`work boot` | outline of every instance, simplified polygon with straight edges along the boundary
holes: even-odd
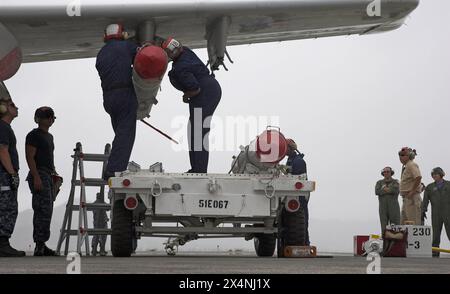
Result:
[[[432,253],[432,257],[439,258],[440,256],[440,252],[433,251]]]
[[[56,256],[56,252],[46,246],[46,244],[42,242],[37,242],[36,245],[34,252],[34,256]]]
[[[19,251],[11,247],[9,243],[9,239],[5,237],[1,237],[0,240],[0,257],[22,257],[26,255],[24,251]]]
[[[92,247],[92,255],[95,256],[96,256],[98,252],[97,251],[97,247]]]
[[[100,256],[106,256],[107,254],[106,250],[105,249],[105,244],[101,243],[100,246]]]

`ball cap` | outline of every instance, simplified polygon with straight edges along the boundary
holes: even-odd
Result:
[[[45,106],[42,107],[38,108],[35,112],[35,117],[41,119],[52,118],[56,119],[54,111],[51,107]]]

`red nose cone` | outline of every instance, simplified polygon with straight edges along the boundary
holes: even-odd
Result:
[[[22,53],[17,40],[13,34],[11,34],[9,30],[0,23],[0,81],[4,81],[12,77],[18,70],[22,62]]]
[[[287,152],[287,145],[286,140],[283,134],[275,130],[265,130],[257,139],[257,154],[260,158],[261,162],[272,163],[277,163],[281,161],[285,156]]]
[[[161,78],[164,74],[167,68],[168,63],[168,59],[166,54],[162,48],[155,46],[147,46],[138,51],[134,61],[134,68],[137,74],[143,79],[157,79]]]
[[[0,51],[0,81],[4,81],[10,78],[15,75],[15,74],[18,70],[21,64],[22,60],[22,53],[19,47],[16,47],[8,53],[6,55],[2,56]]]

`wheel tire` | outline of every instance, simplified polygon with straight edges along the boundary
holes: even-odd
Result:
[[[295,212],[289,212],[283,207],[282,209],[279,226],[279,230],[281,230],[281,234],[279,236],[277,240],[277,257],[284,257],[284,248],[288,246],[306,246],[306,232],[305,217],[303,208],[301,208]]]
[[[262,257],[269,257],[273,256],[276,246],[276,238],[274,235],[270,234],[257,234],[254,238],[254,245],[257,256]]]
[[[126,209],[123,203],[123,200],[117,200],[114,204],[113,209],[113,213],[112,222],[111,247],[112,253],[114,257],[130,257],[133,250],[133,230],[132,215],[132,211]]]

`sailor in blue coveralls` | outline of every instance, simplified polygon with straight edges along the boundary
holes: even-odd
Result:
[[[189,111],[190,115],[188,129],[189,153],[191,168],[188,172],[193,173],[207,173],[209,154],[209,135],[211,119],[214,112],[220,101],[222,93],[220,85],[202,61],[197,56],[193,51],[186,47],[173,38],[169,38],[161,45],[173,62],[171,71],[169,73],[170,82],[176,89],[184,92],[183,101],[189,104]]]
[[[304,154],[300,153],[297,148],[297,144],[291,139],[286,139],[288,146],[288,151],[287,153],[288,157],[286,165],[291,168],[291,175],[300,175],[305,174],[307,180],[307,170],[306,163],[304,159]],[[307,198],[304,196],[299,196],[299,201],[301,206],[304,210],[305,222],[305,230],[306,232],[305,245],[308,246],[310,245],[309,234],[308,225],[309,227],[309,216],[308,205],[309,197]]]
[[[103,104],[104,108],[111,118],[112,125],[115,135],[112,145],[112,148],[104,177],[106,179],[114,175],[114,172],[118,172],[126,170],[135,140],[137,113],[138,104],[132,80],[132,67],[137,51],[138,45],[128,39],[128,35],[120,24],[111,24],[106,28],[104,39],[106,43],[97,55],[96,67],[101,80],[101,84],[103,92]]]

